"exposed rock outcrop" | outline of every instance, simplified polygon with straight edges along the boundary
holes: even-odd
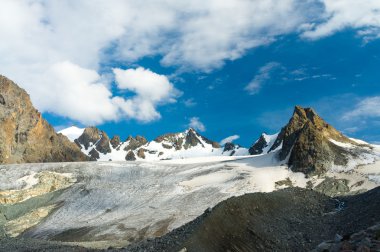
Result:
[[[107,134],[103,131],[102,131],[95,127],[89,127],[85,129],[83,133],[79,138],[75,140],[75,143],[80,147],[84,146],[85,150],[87,150],[90,148],[94,147],[96,149],[92,149],[89,153],[91,158],[91,160],[97,159],[99,158],[99,153],[107,154],[107,153],[111,153],[110,140]],[[97,154],[94,152],[100,152]]]
[[[135,161],[136,159],[136,157],[133,151],[130,150],[127,154],[125,158],[127,162],[128,161]]]
[[[101,131],[95,127],[88,127],[87,129],[86,127],[82,135],[77,139],[75,141],[78,145],[79,146],[83,145],[86,150],[91,146],[98,142],[100,140],[101,136]]]
[[[177,150],[180,150],[182,147],[184,140],[184,138],[177,133],[167,133],[169,134],[165,134],[158,137],[154,140],[155,142],[162,143],[162,146],[167,149],[169,149],[173,147]],[[169,145],[161,142],[164,142],[171,143],[171,145]]]
[[[224,146],[223,152],[229,151],[233,151],[235,148],[236,147],[234,143],[230,142],[227,142]]]
[[[121,143],[120,136],[116,135],[113,137],[112,138],[110,142],[113,148],[116,149],[120,144]]]
[[[358,144],[345,136],[318,116],[313,109],[296,106],[292,117],[287,125],[280,132],[276,140],[269,151],[276,149],[282,144],[282,148],[279,154],[279,159],[282,160],[289,158],[288,164],[294,172],[302,172],[306,174],[320,174],[325,172],[333,165],[346,165],[348,161],[348,156],[355,156],[355,153],[351,152],[335,144],[331,140],[358,146]]]
[[[67,137],[56,133],[54,129],[47,121],[42,118],[41,114],[33,106],[29,96],[26,91],[17,86],[15,83],[3,76],[0,76],[0,163],[16,163],[39,162],[54,162],[77,161],[85,161],[87,158],[74,143],[70,142]]]
[[[131,136],[128,137],[126,141],[128,144],[124,149],[125,151],[134,150],[135,150],[140,147],[144,145],[148,142],[146,138],[138,135],[134,138]]]
[[[249,148],[249,153],[252,155],[262,154],[263,152],[263,150],[268,144],[263,134],[262,134],[258,140]]]
[[[94,147],[89,153],[90,159],[91,161],[95,161],[99,159],[100,157],[99,153]]]
[[[203,147],[205,146],[202,142],[209,144],[214,148],[220,148],[221,146],[216,142],[212,141],[201,135],[192,128],[189,129],[183,133],[173,133],[165,134],[156,138],[154,141],[161,143],[164,148],[169,149],[174,147],[177,150],[185,149],[186,150],[192,147],[199,145]]]
[[[145,159],[145,151],[147,151],[143,148],[140,148],[137,153],[137,156],[140,158]]]
[[[105,154],[107,153],[111,153],[110,140],[107,134],[103,131],[102,132],[101,139],[99,141],[96,145],[96,150],[97,150],[101,153]]]

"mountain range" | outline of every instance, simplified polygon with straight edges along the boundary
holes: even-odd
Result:
[[[128,137],[125,141],[121,141],[119,136],[109,137],[106,132],[94,127],[81,129],[74,126],[58,132],[69,137],[91,160],[108,161],[150,161],[216,156],[234,156],[263,155],[276,152],[276,158],[279,163],[284,162],[295,172],[302,172],[309,175],[322,174],[334,167],[350,167],[372,161],[375,154],[371,145],[366,142],[346,137],[332,126],[324,121],[313,109],[296,106],[289,122],[277,134],[269,135],[263,133],[253,144],[249,149],[240,146],[231,142],[221,146],[216,142],[208,139],[191,128],[183,132],[166,134],[158,137],[152,141],[148,141],[144,136]]]
[[[274,153],[279,163],[286,163],[295,172],[302,172],[309,175],[321,174],[333,168],[350,167],[373,161],[376,155],[373,146],[362,141],[349,138],[324,121],[313,109],[296,106],[292,116],[287,124],[276,134],[272,135],[262,134],[248,149],[233,143],[227,143],[223,146],[203,136],[191,128],[183,132],[164,134],[151,141],[142,136],[129,137],[123,141],[117,136],[109,137],[107,133],[95,127],[81,129],[73,126],[56,133],[52,127],[33,106],[27,93],[6,77],[0,75],[0,163],[47,162],[82,161],[90,160],[95,161],[156,161],[160,160],[215,156],[235,156],[262,155]]]
[[[340,235],[349,237],[355,232],[365,232],[366,236],[355,242],[358,246],[367,238],[367,247],[372,249],[372,226],[379,222],[380,147],[344,135],[322,119],[313,109],[295,106],[293,114],[287,124],[276,134],[270,135],[263,133],[248,149],[233,143],[220,144],[207,138],[191,128],[183,132],[165,134],[149,141],[143,136],[129,137],[123,140],[118,136],[109,137],[107,133],[95,127],[79,128],[73,126],[56,133],[54,129],[33,106],[27,93],[6,77],[0,76],[0,164],[0,232],[0,251],[38,251],[42,248],[66,251],[94,251],[98,248],[121,248],[128,251],[287,251],[332,248],[332,242],[320,243],[338,233],[337,244],[346,242]],[[99,162],[75,162],[71,161],[103,161]]]

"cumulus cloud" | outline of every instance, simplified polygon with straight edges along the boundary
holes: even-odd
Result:
[[[145,121],[146,122],[159,119],[160,115],[156,108],[159,105],[176,102],[176,98],[182,93],[176,89],[166,76],[157,74],[147,69],[140,67],[140,68],[123,70],[118,68],[114,68],[113,71],[117,85],[120,90],[127,90],[135,94],[132,98],[126,100],[119,98],[115,98],[114,101],[119,107],[124,114],[128,117],[135,118],[141,121]]]
[[[321,16],[322,22],[316,23],[309,23],[309,24],[303,34],[304,37],[312,39],[319,39],[317,38],[328,36],[338,31],[349,28],[359,29],[358,35],[362,36],[365,40],[369,40],[377,38],[380,36],[380,1],[368,0],[322,0],[325,10],[323,15]]]
[[[229,142],[232,142],[240,138],[240,136],[238,135],[234,135],[227,137],[220,141],[220,145],[224,145]]]
[[[376,38],[379,33],[379,1],[367,0],[360,1],[350,0],[326,0],[322,1],[312,0],[305,1],[295,0],[210,1],[194,0],[187,2],[172,0],[162,1],[102,0],[92,1],[2,0],[0,4],[0,33],[3,37],[0,41],[0,73],[14,80],[29,92],[36,107],[43,112],[48,111],[87,124],[97,124],[111,120],[118,120],[126,117],[144,121],[160,118],[157,106],[173,101],[174,97],[165,97],[165,89],[172,86],[166,85],[155,96],[144,87],[128,86],[127,90],[133,93],[133,99],[113,95],[112,70],[108,67],[110,62],[114,66],[119,62],[134,64],[137,60],[147,56],[158,56],[164,66],[173,66],[175,70],[208,72],[223,66],[226,61],[238,59],[250,49],[271,43],[280,36],[299,31],[307,38],[317,38],[348,27],[359,28],[358,35],[368,38]],[[255,93],[259,84],[253,81],[250,92]]]
[[[280,66],[280,64],[276,62],[269,62],[260,68],[257,74],[244,89],[251,95],[257,94],[265,83],[270,79],[272,71]]]
[[[96,71],[82,68],[70,62],[59,62],[51,66],[43,77],[41,86],[36,88],[41,88],[38,93],[49,99],[36,99],[36,105],[43,110],[57,114],[66,116],[74,120],[79,121],[85,124],[97,124],[105,121],[117,119],[117,108],[112,101],[112,94],[105,83],[102,80],[100,75]]]
[[[197,102],[193,99],[195,98],[190,98],[183,101],[183,102],[185,106],[189,108],[192,107],[193,107],[197,105]]]
[[[200,121],[199,117],[194,117],[190,118],[190,123],[189,121],[188,127],[189,127],[202,132],[206,131],[206,128],[204,124]]]
[[[349,120],[361,118],[371,118],[380,117],[380,96],[376,96],[372,97],[368,97],[357,103],[354,109],[344,114],[342,118],[345,120]]]

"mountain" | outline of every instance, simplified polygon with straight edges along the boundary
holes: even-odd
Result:
[[[54,129],[41,115],[32,105],[29,95],[22,89],[13,82],[5,77],[0,75],[0,163],[60,162],[73,161],[85,161],[87,158],[76,145],[69,141],[67,137],[61,134],[57,134]]]
[[[194,157],[214,156],[223,155],[248,155],[247,149],[229,142],[223,148],[216,142],[208,139],[191,128],[183,132],[177,133],[170,133],[162,135],[149,142],[144,136],[137,136],[135,137],[129,136],[125,141],[121,141],[119,136],[115,136],[110,139],[106,133],[94,127],[85,128],[83,130],[75,127],[71,127],[59,132],[66,134],[81,148],[82,152],[88,156],[93,160],[110,161],[108,160],[117,161],[153,160],[176,159]],[[82,131],[81,135],[77,135],[74,140],[72,136]]]
[[[250,154],[255,154],[268,153],[277,151],[279,161],[285,161],[294,172],[302,172],[308,175],[316,175],[324,173],[334,167],[345,167],[358,164],[351,161],[356,160],[364,160],[373,153],[371,145],[356,141],[345,136],[329,124],[324,121],[313,109],[296,106],[292,116],[287,125],[282,128],[279,134],[269,136],[264,134],[249,149]]]

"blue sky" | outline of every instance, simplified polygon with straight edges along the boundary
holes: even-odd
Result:
[[[27,90],[36,106],[48,121],[58,129],[74,125],[81,127],[95,125],[110,135],[120,135],[123,139],[130,135],[143,135],[151,139],[168,132],[180,132],[192,126],[212,140],[219,141],[229,136],[238,135],[237,143],[248,146],[263,132],[274,133],[287,123],[296,104],[314,108],[327,121],[347,135],[372,142],[380,142],[380,31],[379,2],[368,0],[312,0],[308,1],[286,0],[280,3],[271,0],[259,1],[210,1],[206,3],[196,0],[185,3],[146,1],[143,7],[134,1],[99,1],[96,6],[86,1],[6,1],[1,2],[0,15],[7,22],[0,22],[0,30],[6,39],[0,41],[0,51],[4,57],[0,61],[0,71]]]
[[[163,118],[152,122],[143,123],[130,120],[102,124],[97,126],[112,135],[117,134],[125,138],[129,135],[141,134],[150,139],[167,132],[178,132],[188,128],[190,118],[198,117],[205,127],[204,135],[217,141],[231,135],[239,135],[238,143],[248,146],[263,132],[274,133],[287,123],[292,113],[294,105],[311,106],[326,120],[350,136],[376,142],[380,140],[380,120],[376,118],[361,118],[343,119],[343,115],[354,109],[359,100],[380,94],[380,41],[373,41],[366,44],[350,29],[316,41],[305,41],[294,35],[285,36],[269,46],[261,47],[250,51],[243,57],[237,60],[227,62],[224,67],[209,73],[191,72],[177,75],[173,82],[183,93],[176,103],[163,106],[160,111]],[[137,65],[165,75],[171,75],[176,69],[162,67],[159,57],[147,57],[132,65],[124,64],[115,64],[121,68],[129,68]],[[244,88],[257,76],[260,76],[260,69],[269,65],[267,77],[261,80],[260,90],[253,94]],[[44,114],[49,121],[56,125],[67,125],[67,120]],[[73,125],[79,125],[73,121]]]

